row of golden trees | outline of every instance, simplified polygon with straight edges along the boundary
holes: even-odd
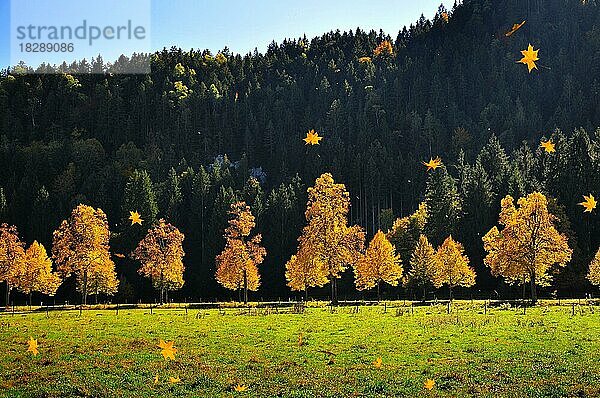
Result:
[[[308,191],[309,198],[305,214],[307,222],[300,237],[297,253],[287,262],[285,275],[290,289],[307,293],[309,289],[330,284],[332,301],[337,303],[337,282],[349,266],[353,268],[357,290],[377,289],[378,297],[382,282],[395,286],[401,283],[422,288],[448,286],[451,298],[454,287],[473,287],[476,277],[462,246],[450,236],[435,250],[425,235],[420,235],[411,250],[409,271],[405,272],[400,256],[386,234],[378,231],[365,250],[365,234],[360,226],[348,226],[349,196],[344,185],[336,183],[330,174],[323,174]],[[84,305],[89,295],[116,294],[118,283],[109,245],[110,233],[107,218],[102,210],[80,204],[53,234],[52,257],[47,256],[44,246],[34,241],[27,249],[14,226],[0,225],[0,282],[6,282],[6,303],[13,288],[28,295],[35,291],[52,296],[64,279],[74,275]],[[516,201],[509,195],[502,200],[498,227],[493,227],[482,239],[487,254],[485,262],[494,275],[504,277],[508,282],[530,286],[532,301],[537,299],[536,286],[547,286],[551,280],[551,270],[566,266],[572,255],[567,238],[555,229],[556,217],[548,211],[547,200],[542,193],[533,193]],[[256,291],[260,286],[259,266],[267,254],[261,243],[261,235],[252,235],[256,220],[244,201],[232,205],[229,224],[225,231],[226,246],[216,258],[216,280],[226,288],[239,291],[244,302],[248,302],[248,291]],[[141,263],[138,272],[151,280],[163,303],[168,292],[180,289],[184,283],[183,245],[184,235],[174,226],[159,219],[130,255]],[[600,285],[600,250],[591,264],[588,278],[592,283]],[[422,204],[416,214],[425,220],[427,208]],[[411,219],[399,219],[397,223],[411,223]],[[52,270],[53,261],[57,271]]]
[[[77,289],[81,294],[83,303],[87,304],[88,296],[103,294],[112,295],[117,292],[119,282],[117,278],[109,244],[110,234],[107,218],[103,210],[80,204],[72,212],[69,218],[63,221],[53,235],[52,256],[49,257],[43,245],[33,242],[25,251],[25,244],[19,238],[17,227],[0,224],[0,280],[6,283],[6,304],[10,303],[10,293],[13,288],[30,295],[33,291],[53,296],[64,279],[74,275]],[[151,279],[154,286],[160,293],[161,303],[168,290],[175,290],[183,287],[183,276],[184,268],[182,260],[184,253],[182,247],[184,236],[178,229],[161,219],[156,225],[151,228],[132,254],[132,258],[140,261],[139,273]],[[56,272],[52,271],[52,262],[56,263]]]
[[[450,236],[436,250],[429,242],[426,236],[420,235],[411,250],[410,269],[405,274],[401,259],[394,246],[383,232],[379,231],[364,251],[365,234],[360,226],[348,226],[349,195],[343,184],[336,184],[331,174],[323,174],[308,191],[309,198],[305,214],[307,223],[300,236],[298,250],[286,264],[286,277],[289,287],[294,291],[302,291],[307,295],[310,288],[330,285],[332,302],[337,302],[337,282],[349,266],[353,268],[357,290],[377,289],[378,297],[382,282],[395,286],[401,283],[422,288],[448,286],[451,298],[453,288],[474,286],[476,277],[462,246]],[[551,272],[567,265],[573,254],[566,237],[555,229],[556,217],[548,211],[547,199],[542,193],[536,192],[518,200],[516,204],[513,198],[508,196],[502,200],[499,221],[501,228],[493,227],[482,239],[487,255],[484,261],[495,276],[503,276],[508,283],[530,285],[532,301],[537,301],[537,286],[547,286],[551,281]],[[254,218],[244,202],[232,206],[232,219],[226,231],[227,246],[217,258],[217,280],[226,288],[243,291],[245,302],[248,290],[256,291],[260,285],[259,266],[267,252],[260,246],[261,236],[249,237],[254,226]],[[600,285],[600,250],[591,265],[588,278],[592,283]],[[426,207],[423,203],[418,212],[422,219],[426,219]],[[409,223],[414,222],[408,218],[396,221]]]

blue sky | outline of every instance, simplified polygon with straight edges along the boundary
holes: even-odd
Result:
[[[151,45],[154,50],[176,46],[186,49],[192,48],[201,49],[207,48],[215,52],[227,46],[234,52],[246,53],[257,47],[262,53],[272,40],[280,42],[287,37],[299,37],[305,34],[310,38],[334,29],[347,30],[359,27],[364,30],[381,29],[394,36],[402,27],[416,21],[421,14],[432,18],[441,2],[450,8],[454,1],[430,0],[308,0],[298,1],[276,0],[152,0],[151,23]],[[0,0],[0,68],[9,65],[10,0]],[[76,10],[69,10],[70,15],[76,18]],[[98,6],[102,2],[98,1],[93,5]]]

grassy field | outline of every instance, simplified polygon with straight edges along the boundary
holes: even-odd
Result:
[[[387,308],[386,314],[382,307],[338,308],[333,313],[326,307],[308,308],[303,314],[267,313],[263,310],[247,312],[241,309],[203,310],[163,309],[114,311],[86,310],[80,318],[78,311],[0,315],[0,396],[7,397],[325,397],[600,397],[600,308],[577,307],[575,317],[571,306],[542,306],[528,309],[498,308],[484,310],[482,303],[456,303],[451,315],[441,306]],[[160,339],[174,342],[178,350],[175,361],[165,361],[157,345]],[[26,351],[29,336],[38,339],[40,354],[35,357]],[[424,382],[433,378],[436,386],[426,391]],[[234,387],[239,384],[249,388],[243,392],[235,392]],[[383,365],[378,369],[372,364],[380,356]],[[169,383],[169,377],[180,378],[180,383]]]

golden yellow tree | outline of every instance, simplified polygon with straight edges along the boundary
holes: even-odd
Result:
[[[349,209],[350,201],[348,192],[343,184],[336,184],[331,174],[325,173],[316,180],[315,186],[308,189],[309,198],[305,214],[307,222],[299,239],[299,248],[296,257],[296,261],[290,261],[287,265],[288,286],[297,289],[302,287],[309,279],[311,286],[322,286],[323,278],[327,278],[331,285],[331,297],[332,303],[337,303],[337,281],[349,265],[354,265],[358,260],[363,249],[365,236],[363,230],[358,226],[349,227],[347,223],[347,216]],[[301,266],[304,272],[294,272],[293,267]],[[310,278],[305,277],[310,274]]]
[[[359,260],[354,264],[355,280],[355,284],[358,290],[365,290],[377,287],[377,291],[378,301],[380,298],[380,290],[381,282],[387,283],[393,286],[397,286],[403,274],[402,262],[399,256],[396,254],[394,246],[388,240],[383,232],[378,231],[370,242],[365,254],[360,256]]]
[[[242,291],[244,304],[248,302],[248,291],[257,291],[260,286],[260,276],[258,267],[263,261],[267,251],[261,245],[262,238],[260,234],[250,238],[251,233],[255,226],[255,219],[245,202],[238,202],[231,205],[229,226],[225,230],[226,245],[223,251],[216,258],[217,269],[215,276],[218,282],[227,289]]]
[[[327,284],[329,281],[326,270],[323,263],[319,262],[314,256],[309,255],[306,250],[301,250],[295,255],[293,255],[286,265],[286,269],[285,276],[292,291],[304,291],[305,295],[305,300],[308,300],[308,291],[310,287],[321,287]]]
[[[160,219],[158,222],[139,243],[132,255],[133,258],[141,261],[141,266],[138,273],[150,279],[154,287],[159,292],[161,304],[168,301],[167,292],[180,289],[184,284],[183,274],[185,269],[183,262],[183,258],[185,254],[183,248],[183,243],[185,236],[173,225],[166,223],[164,219]]]
[[[438,249],[436,253],[437,260],[435,264],[436,268],[433,274],[432,282],[436,288],[446,285],[449,287],[450,296],[450,300],[452,300],[453,289],[459,286],[468,287],[475,285],[475,279],[476,275],[474,270],[469,265],[469,258],[465,255],[463,245],[457,242],[450,235]]]
[[[534,304],[537,300],[536,285],[545,286],[550,283],[551,278],[548,274],[549,269],[554,266],[564,267],[571,259],[572,251],[569,247],[567,237],[556,230],[555,225],[556,217],[548,212],[547,199],[542,193],[536,192],[518,200],[516,208],[512,197],[508,196],[501,201],[501,210],[498,222],[505,228],[501,231],[495,226],[483,237],[484,247],[488,253],[485,259],[485,264],[490,267],[493,274],[503,276],[510,283],[530,283],[531,297]]]
[[[374,50],[374,55],[377,56],[392,56],[394,53],[394,51],[392,43],[388,40],[383,40]]]
[[[412,254],[410,262],[411,267],[408,273],[406,280],[407,285],[413,285],[423,289],[423,301],[425,301],[426,295],[426,290],[428,285],[433,283],[436,270],[439,268],[437,263],[438,259],[435,250],[428,240],[426,236],[420,234],[420,236],[414,251]]]
[[[0,224],[0,282],[6,282],[6,306],[8,309],[10,302],[10,293],[13,287],[16,283],[16,277],[19,273],[23,263],[22,262],[25,253],[24,244],[19,238],[17,228],[6,224]]]
[[[33,292],[38,292],[46,295],[53,296],[56,292],[61,283],[61,279],[57,274],[52,271],[52,261],[48,256],[45,247],[35,241],[26,249],[22,262],[22,266],[16,276],[15,281],[15,288],[21,292],[29,296],[29,303],[31,306],[31,296]]]
[[[594,285],[600,285],[600,249],[596,254],[589,267],[589,272],[587,277],[590,282]]]
[[[68,278],[72,273],[76,276],[77,290],[82,294],[83,304],[87,304],[87,298],[89,294],[97,294],[102,293],[110,295],[114,294],[118,285],[115,270],[115,266],[110,256],[109,245],[110,232],[106,215],[101,209],[97,209],[84,205],[79,205],[72,212],[71,216],[62,222],[58,230],[54,231],[52,252],[54,261],[57,265],[57,270],[64,278]]]

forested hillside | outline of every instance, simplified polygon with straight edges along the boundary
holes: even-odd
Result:
[[[600,218],[597,212],[584,214],[580,204],[584,195],[600,193],[600,7],[594,0],[473,0],[439,12],[432,21],[422,18],[412,26],[396,32],[331,32],[319,37],[293,39],[271,44],[266,52],[244,55],[172,48],[153,54],[151,75],[73,74],[25,75],[17,68],[0,75],[0,220],[16,225],[24,240],[51,246],[53,232],[79,202],[104,209],[109,219],[113,252],[129,255],[146,232],[146,228],[130,228],[129,211],[139,210],[147,224],[162,217],[185,233],[185,286],[175,295],[192,299],[234,298],[214,281],[215,257],[224,248],[229,206],[239,199],[249,203],[268,254],[261,266],[262,286],[253,298],[289,298],[284,276],[285,264],[296,250],[304,219],[306,191],[322,173],[329,172],[350,191],[350,223],[362,225],[369,239],[380,229],[388,231],[396,218],[413,214],[424,200],[430,205],[427,236],[437,246],[450,234],[463,243],[477,275],[476,294],[519,294],[519,289],[510,290],[483,265],[483,237],[497,222],[501,199],[509,194],[516,198],[538,190],[550,197],[550,211],[559,218],[559,231],[568,235],[574,258],[543,294],[581,295],[592,290],[584,276],[600,242]],[[127,257],[116,259],[118,276],[122,281],[119,300],[151,299],[153,286],[137,274],[139,263]],[[525,66],[517,63],[529,43],[540,49],[537,69],[528,74]],[[358,296],[349,271],[340,285],[340,296]],[[429,174],[421,162],[440,156],[446,167]],[[319,146],[305,146],[303,139],[312,128],[324,137]],[[105,68],[102,59],[76,65],[81,71]],[[541,139],[551,139],[556,145],[556,153],[547,153],[539,147]],[[74,295],[73,286],[66,284],[57,293],[62,298]],[[525,19],[527,23],[509,38],[504,33]],[[393,51],[374,51],[387,39]],[[394,297],[405,292],[401,287],[383,292]]]

